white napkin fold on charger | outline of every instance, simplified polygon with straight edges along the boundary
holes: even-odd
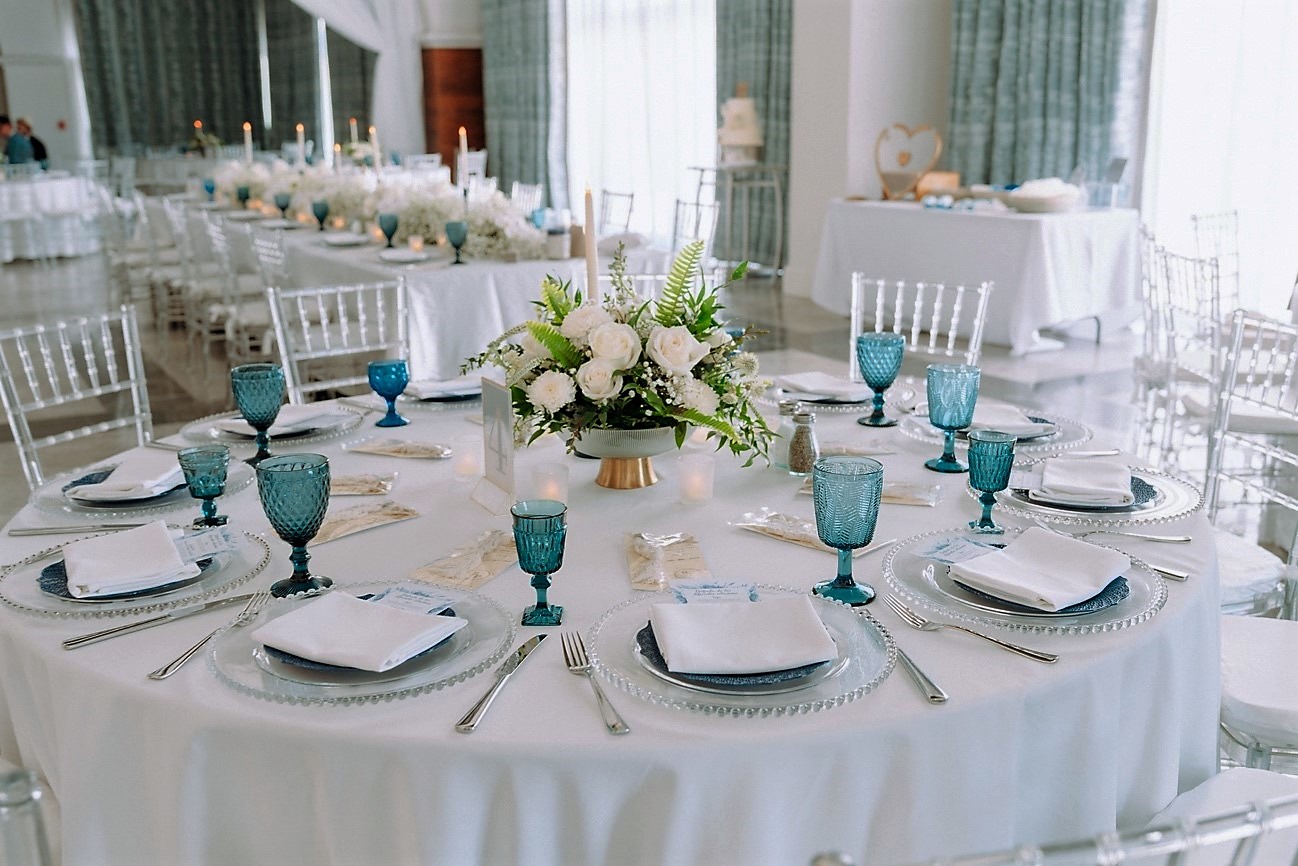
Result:
[[[424,380],[409,383],[404,392],[407,395],[421,400],[442,397],[459,396],[480,393],[482,389],[481,382],[482,376],[479,372],[445,380]]]
[[[1084,505],[1115,506],[1130,505],[1135,501],[1131,488],[1131,474],[1129,466],[1122,457],[1080,459],[1064,456],[1046,459],[1042,465],[1042,482],[1039,490],[1030,490],[1028,495],[1030,499]]]
[[[756,601],[689,604],[666,603],[653,605],[650,616],[656,640],[670,671],[680,673],[713,674],[750,674],[789,669],[837,658],[837,649],[807,596],[787,596]]]
[[[992,401],[980,400],[976,404],[973,418],[969,429],[979,429],[1003,432],[1017,437],[1038,436],[1053,432],[1056,428],[1055,424],[1032,421],[1020,408],[1009,404]]]
[[[779,377],[779,384],[789,390],[815,394],[846,402],[860,402],[872,398],[873,390],[862,383],[857,383],[826,373],[815,371],[795,374],[789,374]]]
[[[183,561],[175,545],[172,532],[161,519],[139,527],[74,542],[64,547],[63,552],[69,593],[77,598],[89,598],[144,590],[198,575],[200,571],[197,565]]]
[[[644,235],[633,232],[624,232],[607,236],[598,240],[597,245],[597,252],[602,255],[612,256],[616,253],[619,243],[623,244],[627,250],[635,249],[647,245],[648,241]]]
[[[1131,559],[1124,554],[1077,539],[1068,538],[1039,527],[1031,527],[1004,548],[951,565],[951,577],[995,597],[1040,610],[1055,611],[1092,598],[1131,567]]]
[[[335,426],[350,417],[349,413],[339,411],[328,406],[312,404],[302,405],[286,404],[281,407],[274,423],[268,431],[269,436],[282,436]],[[255,429],[243,418],[218,419],[214,426],[227,432],[251,437],[256,435]]]
[[[82,485],[67,489],[66,496],[75,499],[99,502],[126,501],[156,496],[182,483],[184,476],[174,451],[142,447],[123,452],[117,466],[104,482]]]
[[[250,635],[252,639],[267,646],[321,663],[376,672],[388,671],[441,642],[469,623],[464,618],[417,613],[359,599],[338,590],[301,603],[300,607],[263,625]]]

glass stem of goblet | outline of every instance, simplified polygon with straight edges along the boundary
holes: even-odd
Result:
[[[883,421],[886,417],[884,411],[884,389],[874,389],[873,406],[873,412],[869,420],[873,422]]]
[[[290,579],[295,582],[306,582],[311,579],[311,575],[307,566],[310,556],[305,546],[300,546],[294,545],[290,557],[294,570]]]
[[[547,592],[552,583],[548,574],[542,573],[534,576],[530,583],[536,591],[537,598],[535,607],[539,610],[548,609]]]
[[[994,528],[995,525],[991,515],[993,507],[996,501],[994,492],[982,492],[979,499],[983,509],[978,524],[979,528]]]
[[[953,463],[957,462],[955,454],[955,429],[948,429],[944,431],[944,450],[941,459],[945,462]]]
[[[833,585],[839,587],[850,587],[856,585],[853,576],[852,549],[838,549],[838,564],[837,575]]]
[[[216,525],[217,511],[216,502],[212,499],[202,499],[202,520],[204,525]]]
[[[255,442],[257,450],[256,454],[251,458],[246,461],[251,465],[255,466],[263,460],[271,456],[268,448],[269,442],[268,429],[257,430]]]

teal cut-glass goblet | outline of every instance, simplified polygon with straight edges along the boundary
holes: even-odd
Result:
[[[216,185],[213,178],[204,178],[202,182],[203,189],[209,202],[213,201],[216,189]]]
[[[229,448],[219,445],[210,445],[182,449],[177,455],[190,494],[193,498],[201,500],[201,516],[193,521],[194,528],[226,525],[229,517],[219,514],[214,500],[225,491],[229,460]]]
[[[970,528],[982,534],[1004,534],[1004,529],[995,525],[991,513],[996,500],[995,494],[1007,488],[1014,461],[1016,439],[1014,435],[997,431],[973,430],[968,435],[969,485],[980,492],[979,500],[982,505],[982,513],[979,519],[970,522]]]
[[[329,203],[325,200],[314,200],[311,206],[313,216],[317,219],[320,231],[324,231],[325,227],[325,222],[329,213]]]
[[[250,188],[247,186],[238,186],[236,189],[236,197],[239,202],[241,207],[246,209],[250,197]]]
[[[285,398],[285,378],[283,369],[277,364],[259,363],[239,366],[231,370],[231,383],[236,405],[242,416],[256,432],[257,453],[246,461],[254,467],[270,456],[268,431],[276,419]]]
[[[448,242],[452,245],[455,251],[455,258],[452,264],[464,264],[463,260],[461,256],[461,249],[467,240],[468,228],[467,223],[463,221],[452,221],[445,224],[445,229]]]
[[[287,211],[291,203],[291,194],[284,192],[279,192],[274,195],[274,204],[280,210],[282,219],[287,219]]]
[[[815,594],[856,606],[867,604],[873,600],[876,593],[872,586],[855,582],[852,572],[852,551],[867,545],[873,540],[883,488],[883,466],[879,461],[864,457],[832,456],[818,459],[813,467],[813,499],[818,534],[822,542],[838,551],[837,576],[832,580],[819,583],[812,589]]]
[[[330,578],[311,574],[307,566],[310,558],[306,546],[319,530],[328,507],[330,487],[330,469],[327,457],[314,454],[291,454],[267,458],[256,467],[260,500],[271,526],[281,539],[292,546],[291,560],[293,567],[292,575],[273,584],[270,589],[272,595],[279,598],[306,593],[317,593],[333,585]]]
[[[967,471],[967,467],[955,458],[955,431],[968,427],[972,421],[980,383],[980,369],[971,365],[932,364],[927,367],[927,398],[930,423],[944,432],[944,443],[942,456],[925,461],[925,468],[944,473],[961,473]]]
[[[885,332],[860,334],[856,340],[856,355],[859,368],[864,381],[874,392],[872,414],[858,419],[858,424],[875,427],[891,427],[898,423],[897,419],[888,418],[884,412],[884,394],[893,384],[901,368],[906,341],[904,335]]]
[[[410,422],[396,411],[395,401],[403,392],[410,381],[407,362],[403,360],[383,360],[368,363],[368,378],[371,388],[387,402],[387,414],[376,423],[377,427],[396,427],[405,425]]]
[[[511,509],[514,536],[521,569],[534,576],[530,584],[536,591],[536,603],[524,609],[521,624],[528,626],[558,626],[562,622],[563,606],[548,604],[547,591],[552,582],[549,576],[562,566],[566,535],[566,506],[561,501],[537,499],[519,501]]]
[[[393,238],[397,231],[399,224],[399,219],[397,214],[389,213],[379,213],[377,216],[377,224],[387,240],[386,245],[388,249],[393,247]]]

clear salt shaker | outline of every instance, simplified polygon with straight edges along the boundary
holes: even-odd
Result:
[[[789,400],[781,400],[779,404],[780,421],[769,451],[773,464],[776,468],[785,470],[789,469],[788,458],[789,447],[795,427],[793,416],[800,407],[799,401]]]
[[[805,476],[810,474],[819,455],[819,448],[814,427],[816,414],[804,411],[798,411],[793,414],[794,430],[789,443],[788,470],[790,475]]]

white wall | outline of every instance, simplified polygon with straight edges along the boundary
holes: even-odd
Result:
[[[447,48],[460,48],[481,47],[482,39],[481,0],[422,0],[424,7],[425,32],[421,40],[424,47]]]
[[[819,250],[825,205],[832,199],[848,194],[879,198],[880,188],[872,153],[879,131],[896,122],[912,126],[931,124],[944,134],[949,111],[950,0],[797,0],[794,5],[789,213],[789,253],[784,282],[785,292],[809,296]]]
[[[36,135],[47,145],[53,166],[72,167],[77,159],[90,157],[89,128],[70,2],[63,0],[41,3],[29,3],[18,0],[0,0],[0,62],[3,66],[10,114],[31,117]]]

